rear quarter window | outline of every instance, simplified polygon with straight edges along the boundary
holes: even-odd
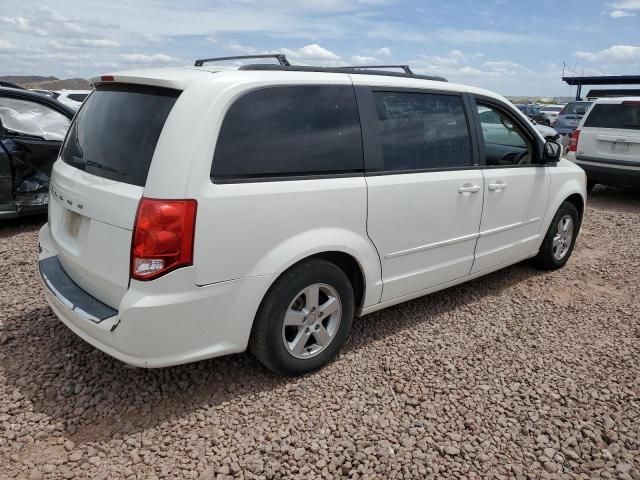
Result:
[[[250,92],[238,99],[229,109],[223,121],[218,138],[212,164],[211,179],[222,182],[236,179],[257,179],[273,177],[292,177],[363,172],[363,156],[360,124],[353,86],[329,85],[325,86],[292,86],[270,87]]]
[[[621,104],[596,104],[586,119],[584,127],[603,128],[640,130],[640,102],[624,102]]]
[[[144,186],[156,146],[165,122],[179,95],[179,91],[161,88],[126,85],[110,85],[98,88],[88,97],[74,119],[61,152],[61,157],[64,162],[94,175],[138,186]]]

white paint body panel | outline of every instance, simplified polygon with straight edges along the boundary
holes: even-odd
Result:
[[[382,260],[383,286],[382,302],[469,275],[474,259],[474,253],[482,211],[483,178],[480,170],[458,171],[372,176],[367,178],[369,193],[368,228],[369,235],[377,247]],[[477,193],[457,191],[462,186],[477,187]]]
[[[379,176],[224,184],[213,184],[209,175],[220,125],[230,105],[245,92],[271,85],[327,84],[389,86],[475,93],[507,101],[485,90],[448,83],[398,77],[309,72],[259,71],[223,71],[190,68],[131,71],[113,74],[116,81],[183,89],[168,117],[156,148],[144,189],[99,178],[57,161],[51,184],[64,199],[52,199],[51,222],[40,231],[41,258],[58,255],[67,274],[86,291],[117,310],[119,314],[98,324],[79,317],[48,292],[47,299],[56,313],[67,326],[91,344],[126,363],[147,367],[168,366],[245,350],[255,315],[265,294],[279,275],[293,264],[312,255],[330,251],[344,252],[355,259],[364,276],[364,295],[359,314],[364,314],[465,281],[535,255],[557,208],[572,193],[586,198],[584,172],[567,160],[551,167],[451,171]],[[129,262],[132,229],[141,196],[171,199],[192,198],[198,201],[193,266],[176,270],[151,282],[129,281]],[[66,238],[62,217],[66,208],[81,216],[77,238]],[[489,183],[507,181],[508,189],[502,192],[488,191]],[[477,184],[477,193],[459,193],[458,188]]]
[[[483,213],[472,273],[488,270],[493,266],[505,263],[537,250],[542,241],[542,223],[547,207],[550,185],[548,167],[533,166],[527,167],[483,169],[485,184]],[[494,188],[499,185],[504,188]]]

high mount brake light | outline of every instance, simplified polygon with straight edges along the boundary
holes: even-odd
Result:
[[[131,254],[131,278],[138,280],[149,280],[157,278],[180,267],[192,265],[193,261],[193,246],[197,204],[196,200],[169,200],[142,198],[139,205],[134,226]]]

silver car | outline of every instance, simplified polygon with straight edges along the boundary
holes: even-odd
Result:
[[[558,115],[558,116],[554,124],[552,124],[553,128],[560,134],[564,136],[569,135],[576,129],[585,114],[593,102],[587,101],[575,101],[567,104]]]

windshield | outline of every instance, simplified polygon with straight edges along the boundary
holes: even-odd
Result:
[[[180,92],[175,90],[153,87],[110,85],[98,88],[89,96],[76,116],[62,150],[61,155],[64,162],[94,175],[144,187],[156,145],[165,122]]]
[[[573,103],[567,105],[564,111],[564,115],[584,115],[592,103],[588,102],[577,102]]]

